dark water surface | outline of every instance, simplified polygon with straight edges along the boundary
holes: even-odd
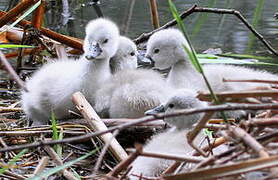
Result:
[[[224,16],[216,14],[208,14],[204,23],[200,26],[200,30],[193,35],[193,30],[198,20],[199,13],[195,13],[184,20],[186,26],[194,46],[199,52],[210,48],[220,47],[224,52],[243,53],[247,53],[247,45],[250,32],[235,16],[231,15]],[[84,38],[84,27],[88,21],[97,17],[95,12],[89,1],[81,0],[67,0],[59,1],[49,0],[45,21],[45,26],[59,32],[80,38]],[[148,3],[148,0],[134,0],[133,10],[131,13],[132,0],[101,0],[100,6],[105,16],[110,18],[115,21],[120,26],[122,33],[132,38],[139,36],[142,32],[148,32],[152,30],[151,19]],[[256,5],[261,0],[220,0],[216,1],[208,0],[176,0],[174,1],[180,13],[195,4],[200,6],[207,7],[211,2],[215,2],[211,7],[222,8],[232,8],[240,11],[247,20],[251,23]],[[275,49],[278,49],[278,21],[273,16],[278,10],[278,0],[264,0],[263,7],[261,13],[261,17],[258,22],[256,29],[272,44]],[[160,22],[161,26],[172,19],[167,0],[157,0]],[[253,54],[267,49],[256,38],[249,54]],[[0,5],[0,9],[5,9],[11,0],[1,0]],[[128,16],[130,20],[128,25]],[[68,3],[68,10],[66,7]]]

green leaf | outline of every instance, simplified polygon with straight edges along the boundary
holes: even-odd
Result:
[[[65,163],[61,166],[58,166],[42,172],[38,174],[34,177],[29,178],[26,180],[41,180],[43,178],[47,177],[60,171],[71,166],[76,163],[96,153],[98,149],[96,149],[76,159]]]
[[[59,140],[59,138],[57,126],[56,120],[53,110],[51,113],[51,123],[52,135],[52,139],[55,140]],[[57,154],[61,157],[61,148],[62,148],[60,144],[56,144],[55,146],[54,144],[54,149]]]
[[[34,48],[34,46],[24,45],[10,44],[0,44],[0,48]]]
[[[204,128],[203,131],[203,133],[211,139],[213,138],[212,133],[213,135],[213,131],[211,131],[207,128]]]
[[[9,161],[7,167],[0,168],[0,175],[4,173],[8,168],[9,170],[9,166],[11,166],[15,164],[18,159],[28,151],[28,149],[24,149],[21,151]]]
[[[14,22],[9,26],[8,25],[8,29],[9,29],[13,27],[19,22],[34,11],[41,3],[41,0],[39,1],[30,8],[22,15]]]
[[[225,53],[224,53],[223,54],[219,54],[219,56],[229,57],[241,59],[250,59],[265,60],[275,60],[271,57],[255,56],[254,55],[242,54]]]
[[[186,32],[185,27],[179,15],[175,6],[172,2],[171,0],[168,0],[169,5],[171,12],[173,16],[177,22],[178,26],[180,30],[183,34],[187,42],[187,44],[184,44],[183,47],[189,58],[192,64],[196,70],[198,72],[201,74],[210,93],[214,101],[214,103],[219,104],[221,104],[220,103],[217,97],[213,91],[212,87],[211,87],[207,78],[199,62],[195,51],[188,37]],[[225,112],[220,112],[224,119],[226,123],[227,121],[227,119],[224,113]]]

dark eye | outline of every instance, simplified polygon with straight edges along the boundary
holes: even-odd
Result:
[[[108,39],[105,39],[103,42],[103,44],[107,43],[108,41]]]
[[[155,49],[154,52],[155,54],[159,53],[159,49]]]
[[[130,55],[133,56],[135,55],[135,52],[131,52]]]
[[[168,105],[169,108],[173,108],[174,107],[174,103],[173,105],[172,103]]]

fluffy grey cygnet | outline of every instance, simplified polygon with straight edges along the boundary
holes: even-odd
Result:
[[[66,60],[60,59],[52,63],[49,63],[43,66],[39,71],[35,72],[31,79],[26,82],[26,85],[29,92],[22,92],[22,103],[24,111],[28,117],[32,119],[34,125],[47,124],[52,110],[58,119],[65,118],[69,115],[68,110],[75,110],[75,108],[71,101],[71,95],[80,90],[91,103],[93,101],[92,97],[101,84],[111,76],[109,64],[109,60],[116,52],[119,42],[119,31],[117,26],[109,20],[100,17],[99,19],[93,20],[88,23],[86,27],[86,35],[83,46],[84,54],[79,60]]]
[[[183,35],[179,30],[175,29],[166,29],[155,33],[151,36],[147,44],[147,51],[146,56],[152,59],[156,68],[161,69],[171,68],[170,72],[168,76],[167,80],[169,84],[176,88],[189,88],[195,90],[208,90],[200,74],[196,72],[191,64],[188,59],[188,57],[184,51],[182,45],[188,46],[187,42]],[[234,66],[230,65],[204,65],[203,68],[206,75],[214,91],[218,92],[232,90],[242,90],[251,89],[260,86],[264,86],[261,84],[255,83],[227,82],[223,82],[223,78],[230,79],[254,79],[258,78],[264,80],[277,80],[278,76],[272,74],[264,71],[255,70],[243,67]],[[269,85],[263,85],[265,86],[269,87]]]
[[[143,116],[145,111],[159,105],[166,100],[173,90],[167,84],[163,78],[160,74],[151,70],[138,69],[134,70],[123,70],[117,73],[102,86],[100,90],[97,91],[96,96],[96,100],[95,109],[102,117],[119,118],[137,118]]]
[[[199,113],[200,114],[194,114],[187,116],[169,117],[164,120],[176,128],[171,129],[166,132],[156,135],[144,146],[143,151],[157,153],[174,155],[179,156],[191,156],[193,152],[193,148],[188,144],[186,138],[186,134],[195,123],[200,119],[203,114]],[[170,113],[175,110],[190,108],[199,108],[207,105],[200,101],[195,97],[197,95],[193,91],[187,90],[180,90],[172,96],[164,105],[154,109],[147,112],[149,114],[156,113],[162,110],[166,113]],[[142,173],[143,176],[150,177],[156,176],[161,174],[165,169],[175,161],[155,158],[145,157],[140,156],[133,162],[131,172],[129,177],[132,179],[136,179],[139,178],[131,175],[134,174],[139,175]],[[194,142],[200,143],[205,136],[201,133],[197,137]],[[189,168],[188,166],[185,168]]]
[[[122,70],[132,69],[136,69],[137,67],[137,54],[138,56],[137,48],[134,42],[130,39],[126,37],[122,36],[120,36],[119,42],[119,46],[116,53],[110,60],[110,66],[112,74],[114,74]]]
[[[137,69],[137,54],[138,54],[136,46],[131,40],[125,37],[120,37],[120,44],[116,54],[110,61],[111,69],[114,74],[110,79],[103,83],[101,87],[97,92],[95,96],[95,103],[94,107],[96,111],[101,117],[120,118],[137,118],[143,116],[145,111],[154,107],[165,101],[170,93],[172,92],[172,88],[169,87],[163,78],[160,74],[151,70]]]
[[[166,114],[169,114],[177,110],[184,109],[195,108],[199,108],[204,107],[208,105],[206,102],[201,101],[196,98],[197,94],[197,92],[187,89],[179,89],[174,92],[165,103],[161,104],[161,105],[149,110],[145,112],[145,115],[151,115],[163,112]],[[187,116],[168,117],[164,118],[164,121],[178,129],[185,129],[190,128],[193,124],[197,122],[197,120],[201,118],[202,114],[203,113],[196,113],[198,114],[186,115]]]

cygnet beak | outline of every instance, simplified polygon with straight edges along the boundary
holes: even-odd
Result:
[[[89,47],[89,52],[86,53],[85,56],[87,60],[91,60],[95,59],[102,53],[102,49],[100,48],[99,43],[95,42],[94,41],[91,45],[90,49]]]
[[[155,115],[159,113],[165,112],[165,108],[164,105],[160,105],[156,107],[145,112],[144,114],[148,116],[149,115]]]
[[[154,66],[154,62],[150,56],[143,56],[140,54],[137,55],[137,60],[139,65],[148,66],[154,67],[152,66]]]

